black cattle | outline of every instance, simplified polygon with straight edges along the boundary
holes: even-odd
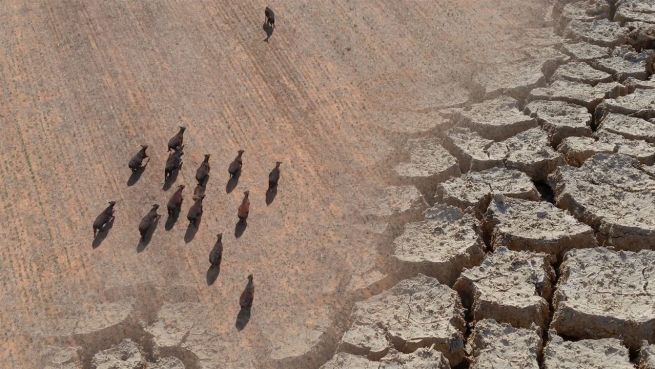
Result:
[[[250,309],[252,306],[254,298],[254,291],[255,289],[253,281],[253,276],[251,273],[248,277],[248,282],[245,288],[240,297],[239,301],[241,309]]]
[[[214,246],[209,255],[209,261],[212,266],[220,266],[220,265],[222,258],[223,249],[222,240],[222,233],[218,233],[217,236],[217,240]]]
[[[245,221],[247,218],[249,214],[250,205],[249,196],[249,191],[245,191],[244,193],[244,197],[241,204],[238,209],[238,217],[241,221]]]
[[[109,206],[104,209],[102,213],[98,215],[93,224],[94,238],[98,232],[102,231],[107,224],[108,223],[113,220],[114,216],[114,209],[115,201],[109,201]]]
[[[160,216],[157,212],[159,205],[157,204],[153,204],[151,209],[142,219],[138,228],[142,240],[144,238],[150,229]]]
[[[210,154],[205,154],[204,160],[203,161],[198,169],[197,168],[196,175],[196,179],[199,185],[203,185],[207,179],[210,171],[210,167],[209,162]]]
[[[273,168],[269,174],[269,188],[275,188],[277,187],[280,176],[280,166],[281,162],[277,161],[276,164],[275,168]]]
[[[136,172],[140,170],[146,166],[142,164],[143,160],[149,156],[146,154],[146,150],[148,147],[148,145],[141,145],[141,147],[140,151],[135,154],[130,160],[128,165],[132,172]]]
[[[231,162],[228,168],[228,172],[229,172],[231,178],[239,174],[240,174],[242,167],[243,163],[242,162],[242,156],[244,152],[244,150],[238,150],[238,154],[235,159]]]
[[[183,135],[185,131],[186,127],[182,126],[179,126],[179,130],[178,133],[171,138],[168,143],[168,151],[173,150],[177,150],[183,143]]]
[[[177,147],[177,149],[170,153],[167,159],[165,167],[165,180],[167,180],[174,172],[182,167],[182,161],[183,151],[184,145]]]
[[[198,225],[198,222],[202,215],[203,209],[202,202],[205,196],[204,194],[194,197],[195,202],[190,208],[188,212],[187,217],[191,225],[196,226]]]
[[[181,207],[183,201],[183,197],[182,192],[185,187],[185,185],[179,185],[177,189],[171,196],[167,204],[168,215],[173,217],[176,213]]]
[[[265,9],[265,25],[272,27],[276,26],[275,25],[275,16],[274,12],[271,8],[267,6]]]

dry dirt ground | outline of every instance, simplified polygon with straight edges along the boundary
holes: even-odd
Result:
[[[0,3],[0,297],[0,368],[40,368],[53,360],[52,347],[77,347],[82,367],[91,367],[92,356],[128,338],[143,346],[150,361],[165,353],[179,358],[189,368],[319,367],[333,350],[343,330],[342,316],[351,310],[353,277],[377,266],[375,238],[361,227],[360,210],[370,205],[377,188],[387,183],[401,132],[440,118],[437,110],[467,101],[474,72],[493,70],[519,47],[524,28],[538,26],[547,11],[547,2],[522,0],[402,2],[396,1],[272,1],[278,24],[268,44],[262,29],[264,1],[26,1],[8,0]],[[146,249],[138,249],[137,224],[153,202],[163,206],[177,184],[187,185],[181,217],[171,230],[166,230],[164,215]],[[212,165],[202,221],[196,234],[188,234],[185,216],[195,183],[194,172],[206,152]],[[184,165],[172,189],[162,190],[166,143],[180,124],[186,125]],[[94,249],[91,224],[108,200],[117,200],[117,217],[106,238]],[[237,330],[238,298],[249,273],[254,274],[256,293],[250,320],[243,330]],[[127,162],[142,143],[150,144],[151,161],[139,180],[129,187]],[[208,256],[217,232],[224,232],[224,258],[216,283],[208,285]],[[226,193],[227,166],[239,148],[245,149],[243,173],[234,192]],[[246,188],[251,191],[252,207],[246,231],[235,239],[236,209]],[[268,172],[277,160],[282,161],[282,178],[277,196],[269,206],[264,203]],[[181,327],[194,327],[181,337],[166,339],[153,332]]]

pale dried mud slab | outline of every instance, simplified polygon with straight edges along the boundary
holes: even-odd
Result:
[[[388,219],[395,224],[400,224],[421,217],[423,211],[427,208],[427,204],[420,191],[414,185],[406,185],[402,186],[389,186],[379,191],[378,196],[379,200],[371,205],[370,207],[363,210],[363,215],[369,218],[378,219]]]
[[[637,89],[632,93],[624,96],[620,96],[613,99],[608,99],[604,101],[599,106],[612,112],[649,119],[651,118],[655,118],[655,89]]]
[[[50,345],[44,347],[39,353],[41,367],[45,369],[82,369],[83,366],[80,354],[83,348],[79,347],[66,347]]]
[[[655,161],[655,145],[642,140],[636,140],[628,139],[623,136],[611,133],[601,130],[592,137],[570,137],[564,140],[557,149],[564,155],[566,162],[571,165],[580,166],[586,160],[594,155],[601,153],[607,154],[614,153],[623,154],[633,157],[644,164],[653,164]]]
[[[443,145],[457,157],[460,167],[463,172],[474,171],[479,171],[499,166],[503,166],[503,161],[504,157],[494,157],[488,152],[488,148],[496,141],[484,138],[474,131],[465,127],[454,127],[447,132]]]
[[[643,80],[637,79],[632,77],[628,77],[623,83],[625,85],[631,87],[635,89],[655,89],[655,80],[652,75],[649,79]]]
[[[604,0],[586,0],[582,1],[579,1],[566,4],[562,9],[561,15],[561,24],[564,25],[568,24],[571,20],[590,21],[601,19],[606,19],[609,17],[610,9],[609,2]]]
[[[322,369],[422,369],[451,369],[448,361],[440,352],[426,348],[420,348],[417,350],[408,354],[401,353],[393,349],[379,361],[372,361],[365,357],[342,352],[338,353],[329,361],[319,368]]]
[[[610,49],[606,47],[594,45],[586,42],[575,42],[573,43],[566,43],[562,44],[563,51],[570,55],[574,60],[583,61],[588,61],[601,58],[608,57],[610,53]]]
[[[587,109],[581,106],[561,101],[535,100],[526,105],[524,111],[531,116],[537,118],[544,130],[549,133],[550,141],[557,146],[564,138],[571,136],[589,136],[593,133],[590,126],[591,116]]]
[[[462,208],[462,209],[471,208],[478,213],[484,212],[493,195],[498,194],[535,201],[540,199],[539,193],[530,179],[526,174],[518,170],[502,168],[494,168],[478,172],[470,172],[460,177],[449,180],[439,185],[437,192],[438,199],[448,204]]]
[[[544,80],[543,66],[551,65],[553,61],[529,59],[520,61],[499,63],[489,68],[490,70],[478,73],[474,78],[485,91],[484,97],[491,98],[500,95],[505,95],[522,96],[535,86]]]
[[[118,344],[97,353],[93,356],[92,363],[93,368],[98,369],[140,369],[146,367],[146,361],[140,348],[137,344],[130,339],[125,339]]]
[[[570,81],[556,80],[548,86],[533,89],[529,94],[528,98],[530,101],[535,100],[545,100],[562,101],[583,106],[591,111],[607,96],[624,87],[624,86],[616,82],[600,83],[594,86],[583,83]]]
[[[573,20],[567,24],[564,33],[569,37],[575,40],[579,40],[600,46],[611,47],[617,46],[623,43],[627,34],[628,30],[624,28],[618,23],[609,21],[608,19],[597,19],[591,21]]]
[[[401,273],[405,275],[414,275],[420,273],[436,278],[443,284],[452,285],[459,274],[464,268],[479,264],[484,255],[484,244],[479,233],[479,223],[476,218],[469,214],[464,213],[458,208],[442,204],[438,204],[426,211],[426,219],[420,222],[408,223],[405,227],[404,232],[393,241],[393,257],[396,262]]]
[[[589,369],[634,369],[629,359],[629,351],[616,339],[609,339],[570,341],[565,341],[560,337],[553,333],[549,333],[549,341],[544,350],[544,369],[578,369],[582,368]]]
[[[655,209],[652,205],[655,201],[655,177],[650,173],[640,168],[640,164],[637,160],[626,155],[616,154],[596,154],[578,168],[569,166],[560,167],[549,179],[554,191],[558,207],[568,210],[578,219],[592,226],[597,232],[596,236],[601,244],[610,245],[620,249],[635,250],[655,248]]]
[[[435,279],[422,275],[413,278],[403,280],[387,291],[355,304],[351,317],[352,324],[343,336],[339,346],[342,351],[360,355],[366,355],[373,359],[383,357],[392,347],[399,348],[404,352],[412,352],[419,348],[432,346],[446,357],[451,365],[456,365],[464,359],[464,346],[463,335],[465,324],[463,317],[463,308],[456,292]]]
[[[607,132],[620,135],[628,139],[639,140],[643,140],[651,143],[655,143],[655,123],[636,117],[621,114],[609,113],[602,119],[598,128],[599,132]]]
[[[640,350],[639,355],[639,360],[638,369],[655,369],[655,344],[649,344],[648,341],[644,341]]]
[[[463,271],[453,287],[462,295],[466,304],[470,304],[474,320],[493,319],[499,322],[505,322],[517,327],[528,328],[533,324],[543,328],[547,323],[549,312],[548,300],[552,292],[552,282],[554,278],[554,272],[551,266],[553,258],[543,253],[519,252],[500,247],[486,257],[481,265]]]
[[[563,156],[552,148],[547,133],[540,128],[533,128],[518,134],[503,141],[494,143],[489,146],[488,150],[490,157],[503,157],[504,165],[509,169],[516,169],[525,173],[534,180],[545,180],[548,174],[564,163]]]
[[[538,252],[560,256],[570,249],[594,247],[597,245],[593,230],[590,226],[580,222],[566,212],[547,202],[537,202],[507,197],[499,195],[491,201],[484,218],[485,226],[491,236],[491,246],[495,249],[502,247],[506,247],[512,250]]]
[[[613,77],[612,75],[604,71],[595,68],[584,62],[576,61],[560,65],[555,72],[552,77],[553,80],[565,80],[590,84],[595,84],[603,82],[608,82],[612,81]],[[601,60],[596,62],[600,64],[604,62]]]
[[[637,21],[649,23],[655,23],[655,2],[652,0],[623,0],[618,4],[614,19],[617,21],[622,22]]]
[[[646,63],[649,61],[653,54],[651,50],[638,53],[629,48],[619,48],[614,51],[612,56],[607,58],[599,59],[590,62],[594,67],[607,73],[617,80],[622,81],[627,78],[631,77],[636,79],[643,80],[647,78],[648,74],[646,70]],[[605,82],[600,80],[597,82]]]
[[[561,273],[553,300],[555,311],[551,327],[560,335],[577,338],[620,338],[630,349],[639,350],[643,339],[652,342],[655,338],[655,310],[653,306],[655,291],[655,251],[643,250],[638,252],[620,251],[604,248],[570,250],[560,268]]]
[[[457,176],[461,174],[457,159],[450,154],[441,144],[440,138],[421,138],[408,140],[405,146],[405,151],[409,153],[409,160],[398,164],[394,167],[394,171],[401,180],[415,185],[424,193],[434,194],[437,184],[451,177]]]
[[[518,101],[511,97],[505,96],[501,96],[494,99],[475,104],[468,108],[459,109],[455,111],[455,119],[460,125],[464,125],[477,132],[483,137],[494,140],[500,140],[505,139],[527,129],[536,127],[537,123],[530,117],[522,113],[518,107]]]
[[[511,369],[539,369],[538,357],[542,348],[542,340],[539,329],[535,326],[530,329],[516,328],[506,323],[499,323],[491,319],[486,319],[476,322],[472,333],[467,342],[467,352],[471,358],[471,369],[494,369],[498,368]]]

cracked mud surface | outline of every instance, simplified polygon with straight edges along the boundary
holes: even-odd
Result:
[[[280,24],[269,43],[261,42],[260,4],[128,4],[88,2],[34,5],[11,2],[1,5],[4,90],[0,118],[7,123],[0,149],[4,159],[0,214],[9,222],[0,231],[3,240],[0,277],[3,306],[0,367],[71,369],[116,368],[198,369],[205,368],[484,368],[493,366],[547,368],[651,368],[654,349],[653,248],[655,87],[650,64],[655,43],[654,8],[650,1],[624,0],[466,2],[457,4],[361,3],[274,3]],[[162,145],[181,122],[189,126],[184,168],[177,181],[192,186],[194,171],[205,151],[213,153],[205,216],[196,235],[179,222],[168,229],[161,225],[147,247],[138,249],[133,227],[149,204],[166,200],[170,192],[161,189]],[[97,247],[90,247],[89,221],[109,197],[120,200],[116,223]],[[125,160],[141,142],[152,143],[152,163],[135,185],[126,185]],[[244,233],[232,232],[239,191],[246,188],[259,195]],[[224,167],[238,148],[246,148],[245,170],[234,193],[225,186]],[[264,204],[265,179],[272,162],[282,159],[283,182],[272,203]],[[224,259],[219,274],[207,264],[207,255],[219,230],[226,231]],[[256,296],[252,310],[239,310],[237,299],[249,272],[255,272]]]

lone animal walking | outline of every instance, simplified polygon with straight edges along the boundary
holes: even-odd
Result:
[[[244,150],[238,150],[238,153],[234,160],[231,162],[228,168],[228,172],[229,172],[231,178],[241,173],[242,165],[243,165],[242,156],[244,152]]]
[[[196,179],[199,185],[203,185],[207,179],[210,171],[210,167],[209,162],[210,154],[205,154],[204,160],[203,161],[199,167],[196,172]]]
[[[213,248],[210,252],[209,257],[209,261],[212,266],[220,266],[220,265],[222,258],[223,249],[222,240],[222,233],[218,233],[217,236],[217,240]]]
[[[280,177],[280,168],[281,162],[277,161],[276,164],[275,168],[273,168],[269,174],[269,188],[273,189],[277,187]]]
[[[183,143],[183,136],[186,129],[187,128],[183,126],[179,126],[179,131],[169,140],[168,145],[168,151],[175,150],[177,150]]]
[[[241,309],[250,309],[252,306],[254,298],[254,291],[255,289],[253,281],[253,276],[251,273],[248,277],[248,282],[245,288],[240,297],[239,301]]]
[[[238,209],[238,217],[241,221],[245,221],[248,217],[250,208],[249,193],[249,191],[244,191],[244,197],[241,204]]]

